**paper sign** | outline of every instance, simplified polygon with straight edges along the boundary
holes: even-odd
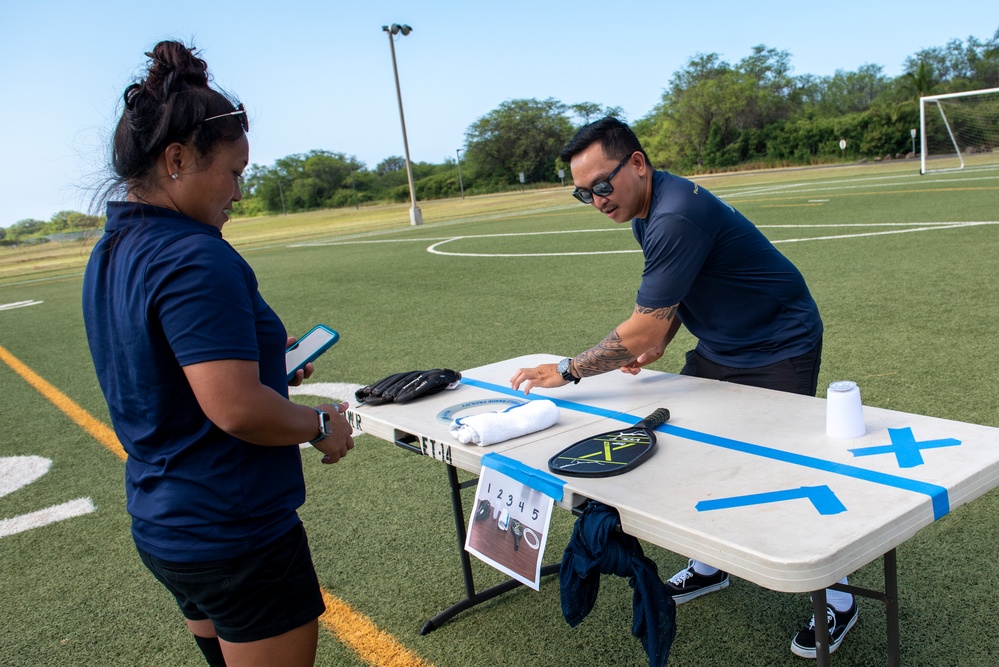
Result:
[[[467,551],[484,562],[534,589],[539,591],[542,560],[555,498],[487,465],[484,459],[476,491],[475,501],[469,521],[465,547]]]

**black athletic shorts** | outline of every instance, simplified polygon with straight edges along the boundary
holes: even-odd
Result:
[[[211,620],[219,637],[226,641],[236,643],[249,642],[274,637],[299,627],[319,617],[326,610],[304,528],[299,524],[285,535],[250,553],[231,559],[193,563],[178,563],[162,560],[139,550],[141,560],[153,574],[175,597],[184,617],[190,620]]]
[[[711,379],[811,396],[815,396],[816,392],[821,358],[822,342],[821,337],[816,346],[805,354],[762,367],[752,368],[737,368],[726,366],[710,361],[693,350],[686,353],[686,362],[680,374]]]

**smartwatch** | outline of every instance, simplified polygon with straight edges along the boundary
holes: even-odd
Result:
[[[557,370],[565,381],[577,384],[580,382],[581,378],[572,374],[571,369],[571,358],[564,358],[557,364]]]
[[[309,441],[309,445],[314,445],[323,440],[332,433],[331,425],[330,422],[331,418],[329,414],[320,410],[317,408],[313,408],[317,414],[319,419],[320,435],[314,439]]]

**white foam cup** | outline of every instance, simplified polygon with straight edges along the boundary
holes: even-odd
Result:
[[[827,411],[826,432],[828,437],[840,439],[852,439],[862,437],[866,432],[859,389],[856,383],[852,381],[839,381],[830,383],[827,394]]]

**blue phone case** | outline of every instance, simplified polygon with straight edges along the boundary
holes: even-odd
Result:
[[[316,359],[339,340],[339,332],[319,323],[286,350],[286,361],[287,379],[290,383],[297,371]]]

